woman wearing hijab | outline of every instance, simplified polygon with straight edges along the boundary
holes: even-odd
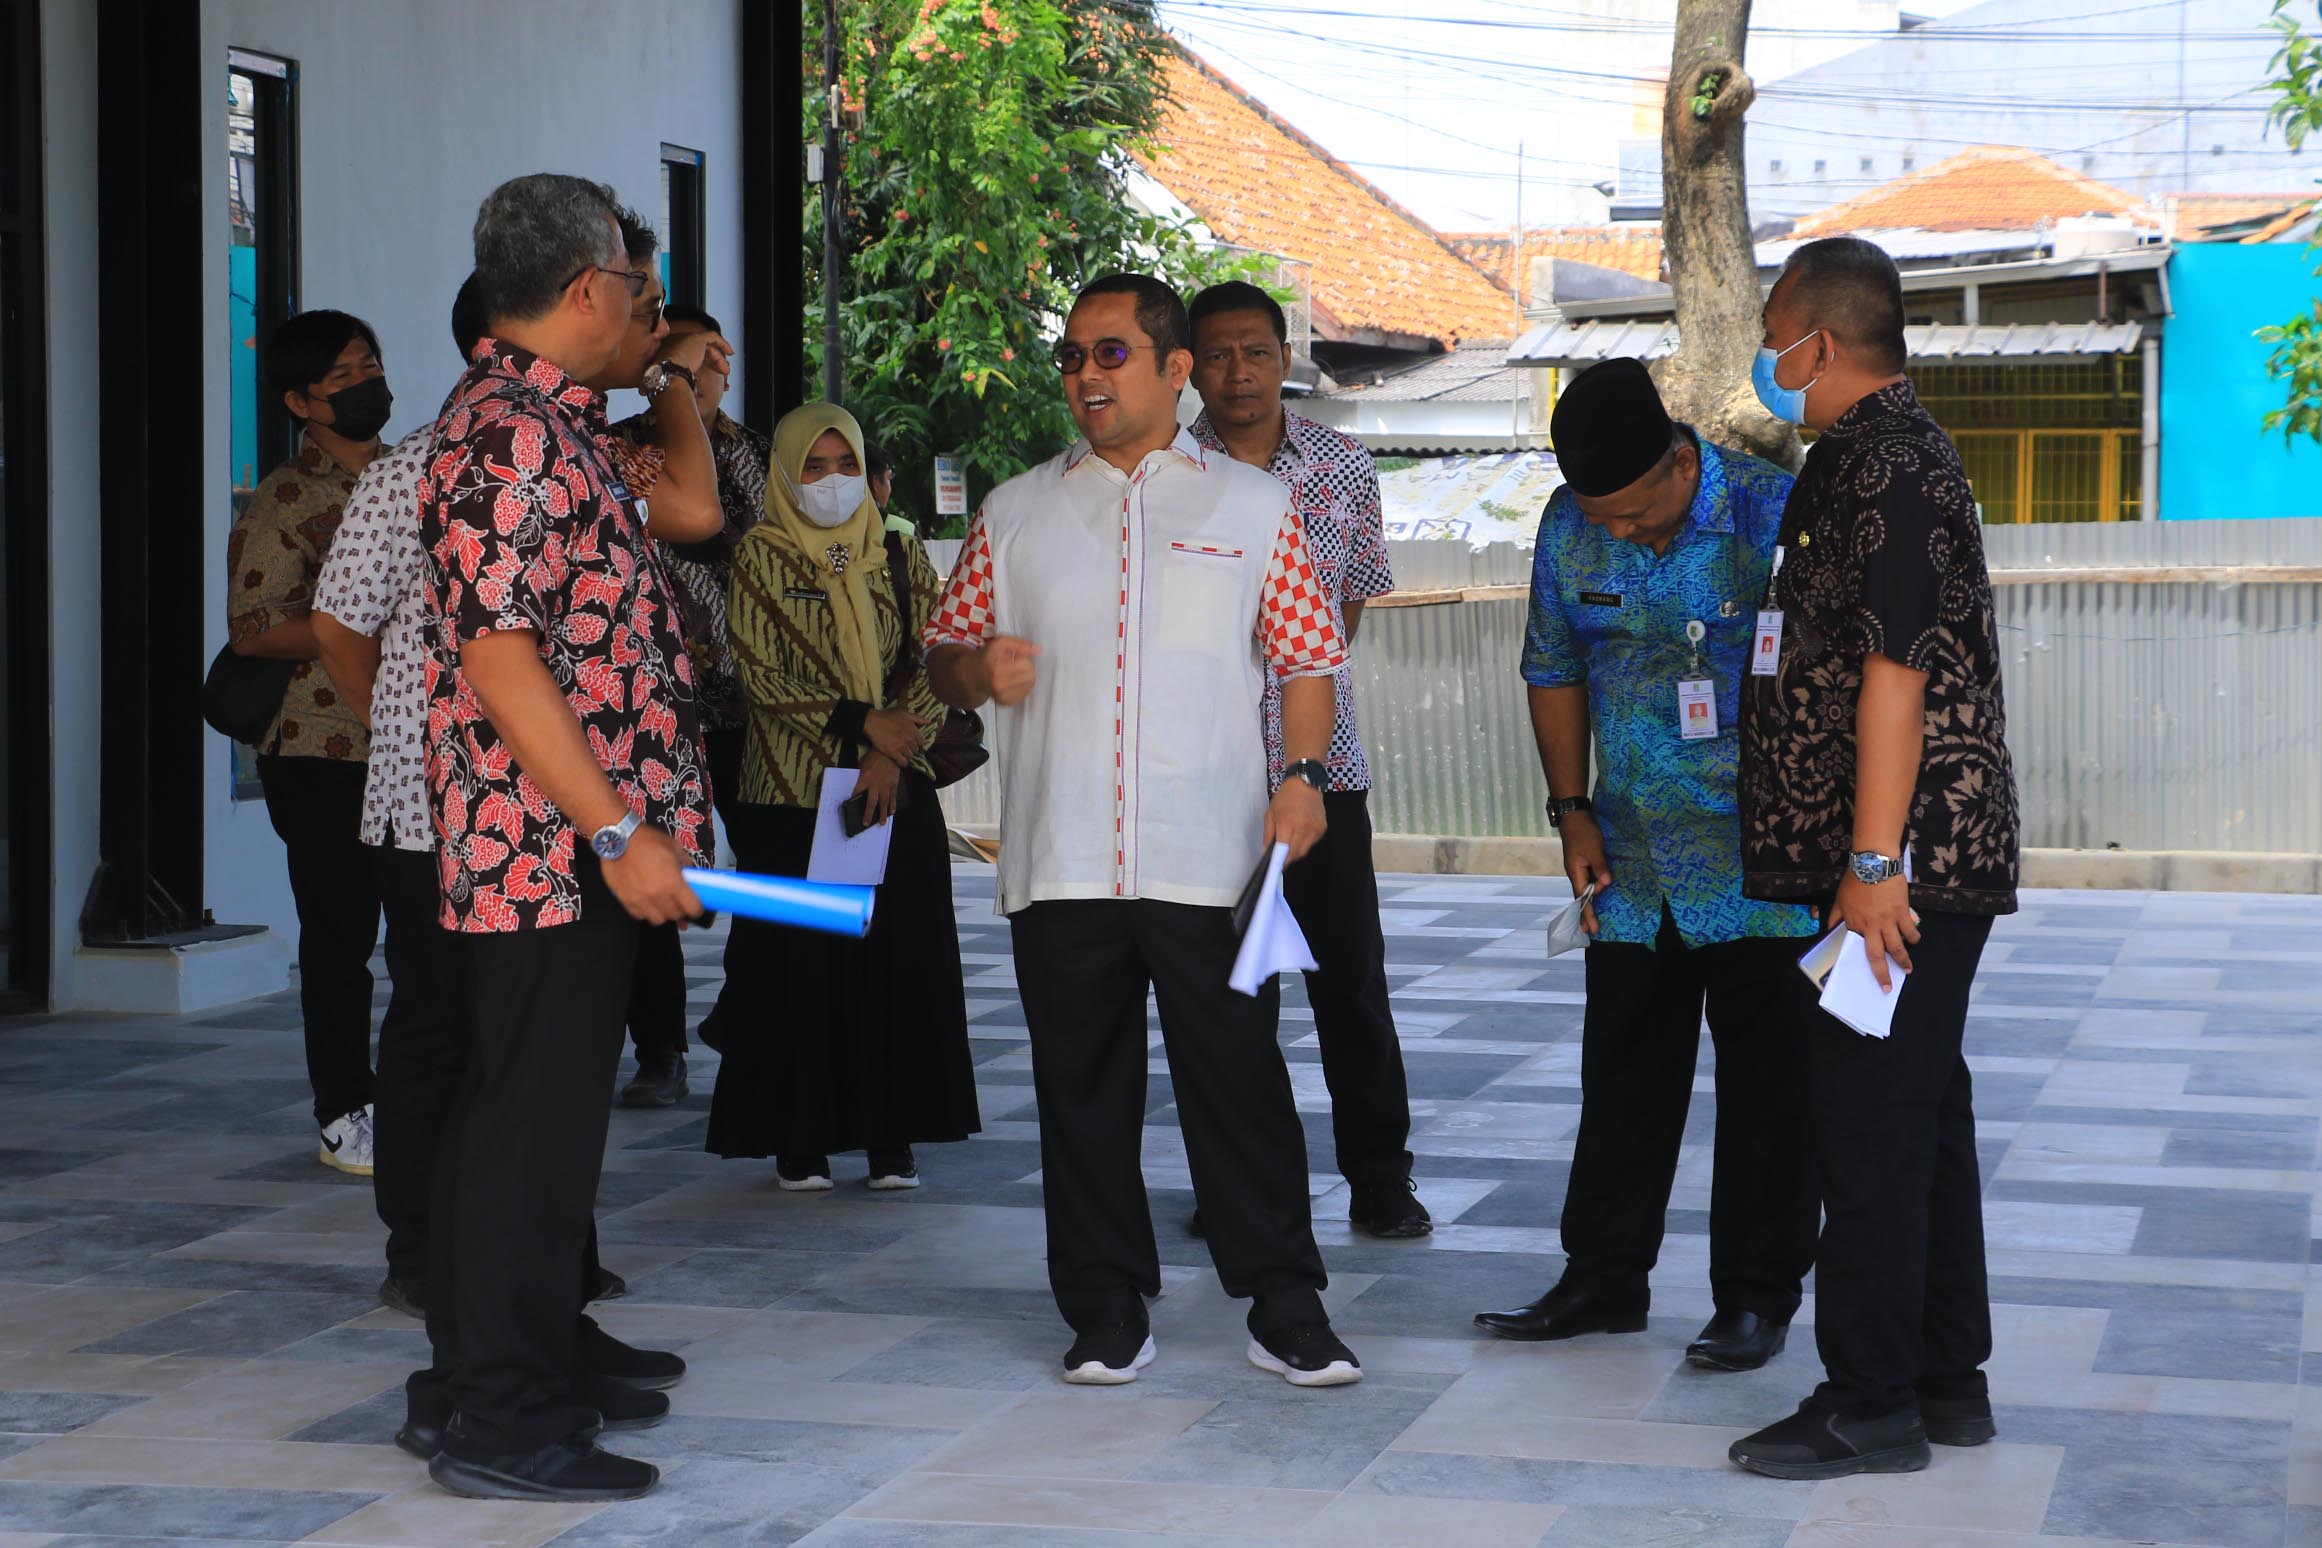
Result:
[[[872,1189],[917,1187],[913,1144],[960,1141],[979,1129],[945,834],[924,746],[945,712],[928,685],[915,644],[938,598],[941,582],[917,540],[887,533],[866,485],[863,436],[853,416],[835,405],[809,404],[782,418],[774,433],[764,515],[735,552],[729,594],[729,646],[749,709],[738,798],[729,827],[731,845],[743,870],[799,877],[806,874],[823,776],[831,768],[855,769],[871,822],[893,818],[888,862],[868,936],[859,941],[734,919],[725,955],[722,1054],[706,1148],[721,1157],[775,1157],[778,1186],[794,1192],[832,1187],[831,1154],[866,1150]],[[899,607],[888,544],[899,544],[909,576],[909,616]]]

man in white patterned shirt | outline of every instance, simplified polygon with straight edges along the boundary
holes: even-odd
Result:
[[[1322,836],[1333,675],[1346,657],[1285,489],[1264,473],[1205,451],[1176,426],[1176,405],[1193,363],[1183,300],[1149,276],[1112,275],[1082,291],[1053,354],[1081,442],[990,493],[923,639],[936,693],[960,709],[992,702],[991,733],[1004,785],[998,909],[1010,919],[1038,1099],[1050,1285],[1076,1340],[1064,1358],[1068,1382],[1127,1383],[1155,1356],[1144,1298],[1160,1291],[1160,1263],[1140,1166],[1148,1051],[1146,995],[1156,989],[1179,1121],[1220,1284],[1230,1296],[1250,1298],[1248,1360],[1302,1387],[1358,1381],[1360,1365],[1331,1329],[1319,1296],[1327,1277],[1313,1237],[1304,1139],[1278,1037],[1279,983],[1250,998],[1227,988],[1238,945],[1231,911],[1253,861],[1278,841],[1298,859]],[[1283,718],[1291,776],[1268,803],[1260,731],[1261,684],[1268,673],[1285,677]]]
[[[1319,965],[1304,976],[1332,1106],[1337,1164],[1349,1187],[1348,1218],[1356,1227],[1382,1239],[1428,1235],[1433,1225],[1411,1182],[1408,1082],[1390,1004],[1368,809],[1370,773],[1356,724],[1351,672],[1336,676],[1335,721],[1328,754],[1327,833],[1303,863],[1284,872],[1285,893]],[[1376,468],[1368,451],[1351,437],[1289,411],[1282,400],[1290,362],[1285,314],[1264,289],[1238,280],[1206,288],[1190,304],[1195,363],[1191,380],[1205,406],[1190,432],[1202,445],[1269,472],[1289,488],[1324,589],[1351,648],[1366,600],[1392,590]],[[1270,791],[1284,780],[1280,684],[1269,678],[1264,708]]]
[[[388,1231],[382,1303],[410,1315],[423,1315],[428,1249],[429,1196],[435,1151],[459,1085],[467,1048],[463,958],[457,937],[439,927],[439,879],[422,762],[425,730],[423,550],[418,533],[418,485],[435,438],[431,424],[418,429],[368,467],[354,490],[317,582],[312,618],[323,665],[340,695],[372,729],[359,837],[372,850],[385,919],[385,953],[393,991],[380,1027],[375,1112],[375,1206]],[[468,286],[463,286],[451,320],[463,361],[485,329]]]

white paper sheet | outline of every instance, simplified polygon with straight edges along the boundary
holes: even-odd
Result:
[[[875,886],[883,881],[892,833],[892,817],[849,839],[838,808],[853,794],[859,777],[854,769],[830,768],[823,775],[806,879],[815,882]]]
[[[1547,956],[1553,958],[1573,950],[1585,948],[1592,940],[1584,927],[1584,910],[1593,897],[1595,888],[1592,884],[1581,892],[1572,903],[1551,919],[1546,932]]]
[[[1287,845],[1278,843],[1272,849],[1264,881],[1229,979],[1229,988],[1254,997],[1266,981],[1285,970],[1311,971],[1318,965],[1283,894],[1281,876],[1288,857]]]
[[[1863,1035],[1881,1039],[1888,1038],[1895,1009],[1908,973],[1890,957],[1887,963],[1892,989],[1882,990],[1867,958],[1861,936],[1843,927],[1832,934],[1843,934],[1822,989],[1820,1004],[1825,1011]],[[1819,946],[1809,958],[1820,955],[1823,948]]]

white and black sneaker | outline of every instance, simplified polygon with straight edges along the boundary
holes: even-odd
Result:
[[[834,1188],[828,1156],[798,1157],[780,1156],[776,1164],[776,1185],[781,1191],[800,1192],[825,1191]]]
[[[323,1164],[353,1175],[368,1177],[374,1174],[374,1137],[372,1108],[367,1105],[322,1126],[320,1133],[319,1158]]]
[[[1157,1349],[1148,1329],[1139,1325],[1117,1324],[1081,1332],[1064,1357],[1066,1383],[1084,1385],[1122,1385],[1136,1380],[1138,1372],[1155,1360]]]
[[[1298,1387],[1328,1387],[1359,1382],[1363,1375],[1358,1359],[1325,1322],[1302,1323],[1262,1332],[1253,1329],[1246,1356],[1253,1366],[1272,1372]]]
[[[868,1153],[869,1174],[867,1186],[874,1191],[890,1191],[915,1189],[921,1185],[913,1154],[908,1146],[891,1151],[873,1151]]]

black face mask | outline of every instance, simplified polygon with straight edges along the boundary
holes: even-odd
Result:
[[[367,442],[379,434],[390,416],[393,399],[384,376],[369,378],[321,399],[334,412],[335,422],[327,427],[342,438],[352,442]]]

